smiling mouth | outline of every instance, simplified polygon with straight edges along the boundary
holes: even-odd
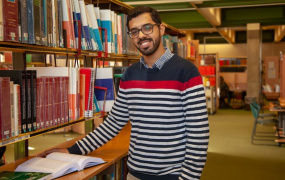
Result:
[[[150,40],[143,40],[145,41],[141,41],[139,44],[140,47],[144,49],[149,47],[150,43]]]

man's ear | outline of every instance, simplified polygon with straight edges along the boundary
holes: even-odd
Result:
[[[160,30],[160,35],[163,36],[165,32],[165,25],[164,24],[160,24],[159,28]]]

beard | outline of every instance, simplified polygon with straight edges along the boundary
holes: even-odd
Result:
[[[148,56],[152,55],[158,48],[161,41],[161,37],[157,38],[156,37],[155,41],[151,38],[144,38],[139,40],[137,44],[135,44],[136,47],[143,55]],[[151,44],[152,42],[152,47],[142,48],[141,48],[139,44],[143,41],[144,41],[146,40],[150,41]]]

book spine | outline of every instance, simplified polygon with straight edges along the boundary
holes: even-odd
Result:
[[[22,40],[21,29],[21,6],[20,2],[21,4],[20,0],[18,0],[18,32],[19,42],[23,41]]]
[[[19,118],[18,114],[19,108],[18,106],[19,104],[17,88],[20,85],[14,84],[13,84],[13,86],[11,90],[13,91],[13,107],[12,111],[14,119],[12,122],[14,125],[14,132],[12,129],[12,136],[18,136],[19,134],[19,124],[18,126]],[[12,99],[11,102],[12,104]]]
[[[58,9],[58,25],[59,41],[59,47],[64,47],[64,40],[63,33],[62,20],[63,16],[62,18],[63,14],[62,9],[62,5],[61,0],[59,0],[57,1]]]
[[[40,45],[41,45],[41,27],[40,10],[41,0],[33,0],[34,12],[33,10],[34,14],[34,28],[35,40],[35,44]]]
[[[11,111],[10,110],[11,114],[10,113],[11,120],[11,137],[14,137],[15,135],[16,128],[15,127],[15,116],[14,111],[15,111],[14,107],[15,109],[14,100],[14,85],[13,81],[10,81],[10,99],[11,107],[10,105]]]
[[[37,87],[36,83],[37,79],[37,75],[35,70],[30,71],[31,73],[31,109],[32,125],[32,129],[34,132],[37,128],[36,120],[37,116],[37,110],[36,106],[37,102]]]
[[[79,4],[81,16],[82,24],[83,28],[82,31],[84,34],[84,35],[87,45],[88,50],[92,50],[92,48],[91,35],[90,35],[88,23],[85,9],[85,5],[84,1],[79,1]]]
[[[0,41],[3,41],[4,40],[3,35],[4,37],[3,26],[3,0],[1,0],[0,3]]]
[[[35,35],[34,18],[34,9],[33,0],[28,0],[27,3],[27,14],[28,30],[28,43],[31,44],[35,44]]]
[[[47,46],[47,11],[46,0],[41,0],[41,44]]]
[[[18,0],[4,0],[3,3],[3,15],[4,41],[12,41],[17,42],[19,41],[18,22]]]
[[[102,30],[102,34],[103,48],[105,48],[105,39],[107,38],[107,44],[108,50],[104,49],[105,52],[107,53],[111,53],[112,47],[112,27],[111,16],[111,12],[110,10],[106,10],[104,9],[105,10],[100,10],[101,24],[101,25],[103,29]],[[105,36],[105,32],[107,30],[107,37],[106,38]],[[105,29],[107,29],[105,30],[104,29]]]
[[[52,107],[51,106],[52,112],[52,122],[51,122],[53,126],[56,126],[57,124],[57,115],[56,100],[56,77],[52,77],[51,91],[52,89],[51,94],[52,98],[51,99],[51,105]]]
[[[27,12],[27,0],[20,0],[21,8],[21,42],[24,43],[28,43],[28,27]]]
[[[20,83],[21,89],[21,121],[22,129],[22,133],[26,133],[27,131],[27,113],[26,108],[27,110],[26,101],[26,95],[27,97],[26,92],[26,71],[22,71],[21,76],[22,74],[21,85]]]
[[[17,108],[16,115],[17,113],[16,117],[17,115],[17,122],[18,120],[17,124],[18,126],[17,128],[17,132],[16,136],[22,133],[21,117],[21,100],[20,102],[21,96],[21,89],[20,85],[17,84],[16,87],[16,91],[17,99],[16,97]]]
[[[32,113],[31,104],[32,104],[31,101],[31,76],[32,76],[30,71],[26,71],[26,81],[25,79],[26,83],[26,107],[27,123],[27,131],[30,132],[32,131],[32,118],[31,111]]]
[[[10,89],[10,78],[8,77],[2,77],[1,80],[2,82],[0,83],[1,85],[0,96],[1,94],[1,99],[0,103],[1,107],[1,139],[7,139],[11,137],[11,108]]]
[[[48,77],[47,80],[47,113],[48,111],[47,117],[47,121],[49,126],[47,127],[52,127],[53,125],[53,111],[52,113],[53,107],[52,101],[53,97],[53,77]]]
[[[46,0],[47,12],[47,36],[48,46],[52,47],[53,45],[52,29],[52,4],[51,0]]]

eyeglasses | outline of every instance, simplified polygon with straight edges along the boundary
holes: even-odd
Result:
[[[161,24],[146,24],[144,25],[143,25],[141,29],[133,29],[128,32],[127,32],[129,36],[129,37],[133,39],[138,37],[139,35],[140,30],[144,35],[146,35],[151,34],[153,31],[153,27],[154,25],[158,25],[158,26]]]

